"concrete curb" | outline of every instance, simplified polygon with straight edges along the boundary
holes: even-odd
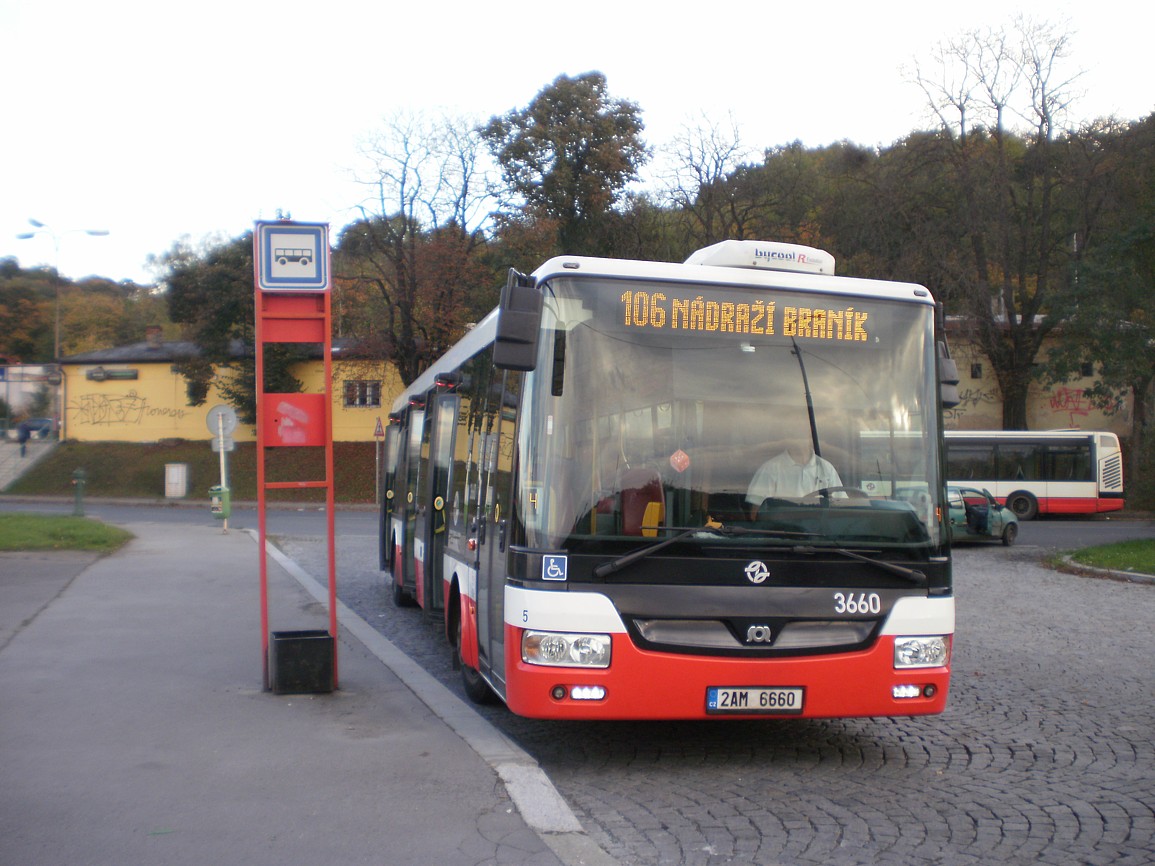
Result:
[[[461,700],[342,602],[338,601],[338,621],[342,627],[394,673],[408,688],[488,763],[500,777],[524,820],[567,866],[615,866],[617,861],[604,852],[586,833],[575,815],[539,765],[531,756],[493,727]],[[266,548],[269,555],[321,604],[328,604],[328,589],[267,540]],[[258,532],[244,529],[248,533],[259,543]]]
[[[1088,576],[1125,582],[1155,585],[1155,575],[1124,571],[1098,568],[1075,562],[1071,555],[1063,555],[1060,560],[1066,568],[1072,572]]]

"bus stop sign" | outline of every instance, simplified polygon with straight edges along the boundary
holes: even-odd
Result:
[[[328,224],[277,222],[258,222],[256,226],[257,286],[261,292],[326,292],[330,289]]]

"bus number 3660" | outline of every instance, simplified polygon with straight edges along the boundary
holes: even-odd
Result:
[[[881,600],[878,593],[851,593],[835,592],[834,597],[834,609],[837,614],[877,614],[881,612]]]

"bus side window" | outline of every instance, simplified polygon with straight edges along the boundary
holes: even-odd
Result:
[[[500,521],[511,518],[510,499],[516,443],[515,433],[520,394],[521,374],[516,371],[505,371],[494,391],[499,395],[493,434],[492,466],[486,468],[490,470],[488,494],[493,498],[487,509],[487,514],[494,516]]]
[[[458,421],[457,448],[456,460],[464,462],[460,466],[463,471],[454,474],[454,507],[459,501],[461,505],[460,519],[464,527],[471,532],[470,525],[477,517],[483,473],[481,469],[483,433],[486,405],[485,396],[488,390],[491,369],[487,352],[481,352],[465,364]]]

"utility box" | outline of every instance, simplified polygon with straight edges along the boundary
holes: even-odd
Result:
[[[269,668],[270,686],[274,694],[328,693],[334,691],[334,637],[324,630],[305,630],[271,632]]]
[[[188,464],[180,463],[165,464],[165,498],[183,498],[187,496],[188,490]]]
[[[216,485],[209,489],[210,501],[210,510],[213,516],[219,519],[226,519],[230,517],[231,513],[231,493],[228,487]]]

